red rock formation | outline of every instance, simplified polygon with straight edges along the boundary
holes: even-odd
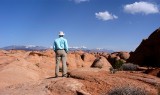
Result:
[[[9,52],[4,50],[0,50],[0,56],[2,56],[8,54]]]
[[[93,63],[96,58],[95,56],[89,53],[84,53],[81,57],[84,62],[83,68],[84,67],[90,67]]]
[[[149,74],[155,76],[160,77],[160,68],[156,68],[154,69],[149,69],[145,70],[145,72],[143,73]]]
[[[65,95],[103,95],[107,95],[109,91],[116,88],[120,86],[124,86],[128,87],[128,85],[144,89],[144,87],[146,92],[150,91],[149,92],[149,95],[157,95],[158,91],[157,90],[157,85],[160,85],[160,79],[154,76],[149,75],[138,72],[127,72],[121,71],[114,74],[112,74],[108,71],[105,70],[107,69],[92,68],[87,67],[82,68],[83,64],[81,63],[86,62],[87,62],[91,64],[95,60],[95,56],[91,54],[88,53],[83,56],[79,53],[80,54],[73,53],[69,53],[68,56],[69,60],[67,62],[70,64],[68,68],[73,67],[75,67],[70,65],[73,65],[74,63],[76,69],[70,71],[69,76],[71,77],[67,78],[60,77],[56,78],[53,78],[54,76],[55,56],[53,52],[53,59],[51,53],[45,51],[41,51],[34,53],[35,52],[25,51],[19,51],[13,50],[15,51],[10,51],[2,56],[1,54],[0,59],[0,95]],[[99,64],[104,64],[104,68],[109,67],[104,63],[107,63],[106,58],[102,57],[99,61],[95,66],[99,66]]]
[[[97,67],[95,68],[105,69],[106,71],[110,71],[110,69],[112,66],[111,65],[106,58],[101,56],[100,58],[96,59],[93,63],[91,67]]]
[[[147,38],[149,39],[143,39],[143,40],[139,46],[138,46],[134,52],[132,52],[130,58],[128,59],[128,63],[129,62],[143,66],[154,67],[160,67],[160,28],[156,30]]]
[[[84,62],[83,61],[81,58],[82,57],[78,54],[74,54],[70,53],[67,55],[67,61],[68,69],[71,70],[75,69],[79,67],[83,67]]]
[[[120,52],[119,55],[120,58],[126,60],[130,57],[130,56],[129,52]]]
[[[49,57],[54,58],[55,57],[55,53],[52,49],[48,49],[50,50],[43,51],[43,54]]]

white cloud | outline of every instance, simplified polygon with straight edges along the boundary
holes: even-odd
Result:
[[[118,16],[110,14],[108,11],[104,11],[106,12],[101,12],[95,13],[96,17],[97,18],[104,21],[116,19],[118,19]]]
[[[76,3],[86,2],[90,0],[72,0]]]
[[[128,4],[124,6],[124,10],[125,12],[133,14],[138,13],[150,14],[159,13],[159,10],[157,5],[156,4],[148,3],[150,2],[146,2],[140,1],[142,2],[136,2],[132,4]]]

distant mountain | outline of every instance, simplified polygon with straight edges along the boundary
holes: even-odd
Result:
[[[115,52],[115,51],[103,48],[102,49],[96,48],[98,49],[90,49],[90,52],[104,52],[111,53]]]
[[[81,47],[69,47],[70,52],[71,51],[80,50],[86,51],[89,50],[87,47],[83,46]]]
[[[9,50],[21,50],[36,51],[40,51],[50,49],[52,49],[52,47],[45,47],[41,46],[29,45],[24,46],[26,45],[10,45],[12,46],[7,46],[0,49]],[[83,46],[81,47],[69,47],[69,50],[72,51],[81,50],[87,52],[106,52],[110,53],[115,52],[113,50],[103,49],[104,48],[99,49],[101,48],[93,49],[88,49],[87,47]]]
[[[70,47],[69,50],[71,51],[80,50],[88,52],[106,52],[110,53],[115,52],[115,51],[103,48],[89,49],[87,47],[81,46],[83,47]]]
[[[10,45],[12,46],[7,46],[0,49],[9,50],[22,50],[35,51],[35,50],[39,51],[48,49],[48,48],[41,46],[27,45],[28,46],[20,45]]]

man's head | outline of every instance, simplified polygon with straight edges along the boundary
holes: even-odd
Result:
[[[65,35],[63,31],[60,31],[59,33],[59,37],[63,37]]]

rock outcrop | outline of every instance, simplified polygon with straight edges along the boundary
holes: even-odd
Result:
[[[81,57],[84,62],[83,68],[84,67],[90,67],[93,63],[96,58],[95,55],[88,53],[83,53],[85,54],[81,55]]]
[[[84,62],[83,61],[81,58],[81,55],[77,53],[69,53],[67,59],[67,61],[68,69],[71,70],[78,68],[83,67]]]
[[[92,67],[103,69],[107,70],[105,71],[110,71],[110,68],[112,68],[112,66],[108,61],[106,58],[101,56],[102,57],[97,58],[93,63],[91,66]]]
[[[107,94],[111,91],[113,91],[118,88],[123,87],[128,90],[135,91],[131,89],[128,89],[128,87],[131,87],[137,90],[134,94],[132,93],[130,93],[134,95],[138,90],[140,90],[144,93],[135,95],[158,95],[158,89],[156,86],[160,85],[160,79],[154,76],[152,76],[140,73],[132,72],[118,72],[114,74],[109,73],[102,69],[94,68],[79,68],[70,72],[70,77],[68,78],[58,77],[60,78],[55,78],[51,77],[41,80],[34,81],[15,85],[9,86],[3,89],[0,89],[0,95],[109,95],[111,94]]]
[[[147,38],[149,39],[143,39],[141,43],[136,49],[134,52],[131,52],[131,55],[129,59],[128,58],[128,62],[129,62],[140,65],[141,66],[156,67],[160,67],[160,28],[156,30]]]

